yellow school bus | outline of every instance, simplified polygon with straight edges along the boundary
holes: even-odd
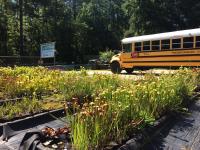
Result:
[[[123,70],[126,70],[127,73],[131,73],[135,68],[150,67],[168,67],[189,66],[193,66],[195,67],[200,66],[200,28],[195,29],[185,30],[170,32],[163,33],[148,35],[138,36],[134,37],[126,38],[122,40],[122,51],[118,54],[112,57],[110,63],[112,73],[119,73]]]

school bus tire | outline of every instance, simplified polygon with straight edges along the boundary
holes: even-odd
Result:
[[[115,74],[117,74],[121,73],[122,69],[121,70],[119,62],[115,61],[110,64],[111,72]]]
[[[129,74],[131,74],[132,73],[134,69],[132,68],[126,68],[125,71]]]

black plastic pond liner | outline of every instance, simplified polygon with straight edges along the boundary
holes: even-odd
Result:
[[[18,150],[44,150],[48,148],[43,145],[43,142],[47,141],[49,139],[42,131],[42,130],[37,129],[33,129],[33,130],[26,132],[23,137],[21,141],[18,146]],[[4,130],[5,136],[3,133],[3,140],[4,140],[12,136],[16,135],[20,133],[19,131],[15,131],[10,128],[9,125],[4,125]],[[63,135],[56,139],[53,140],[55,141],[50,143],[56,143],[57,140],[57,143],[62,141],[64,144],[62,149],[66,147],[68,145],[65,143],[70,141],[68,137],[69,136]],[[66,148],[67,150],[67,147]]]
[[[11,128],[8,124],[4,124],[3,127],[3,134],[1,138],[3,141],[6,141],[11,137],[20,133],[20,131],[15,131],[12,129]]]
[[[36,130],[36,131],[27,132],[24,136],[19,146],[19,150],[36,150],[34,149],[42,150],[46,148],[42,146],[41,141],[41,140],[43,137],[44,136],[40,130]]]
[[[162,129],[166,127],[174,120],[175,116],[174,114],[169,114],[169,115],[161,117],[160,119],[156,121],[153,125],[146,128],[139,134],[135,135],[134,138],[133,138],[129,140],[123,145],[117,150],[136,150],[143,149],[143,147],[147,144],[158,134],[159,134]]]
[[[26,132],[26,133],[23,138],[20,144],[19,143],[19,147],[18,150],[44,150],[51,149],[51,148],[48,148],[48,146],[44,146],[43,143],[44,142],[48,140],[49,138],[46,137],[44,133],[40,130],[34,130],[32,131]],[[53,142],[50,142],[54,144],[62,141],[63,143],[63,147],[61,148],[57,148],[55,149],[60,149],[64,150],[65,149],[67,150],[68,149],[67,147],[67,143],[70,141],[67,141],[67,137],[63,138],[64,137],[60,137],[56,139],[53,139]],[[54,149],[53,147],[52,150],[53,149]]]
[[[58,109],[60,110],[55,110],[39,114],[33,116],[29,116],[29,117],[17,120],[11,122],[7,122],[2,124],[0,124],[0,136],[2,136],[3,132],[3,130],[7,130],[5,127],[4,129],[2,128],[7,126],[6,125],[10,126],[8,127],[14,130],[15,131],[19,131],[34,127],[40,124],[41,124],[57,119],[53,117],[61,117],[65,116],[65,114],[64,109]]]
[[[64,112],[64,109],[59,109],[61,110],[56,110],[40,114],[26,118],[18,120],[12,122],[8,122],[0,125],[0,130],[1,134],[0,135],[2,140],[5,141],[9,141],[10,137],[17,138],[19,134],[20,135],[23,135],[22,139],[19,143],[17,147],[18,147],[18,150],[42,150],[47,149],[47,148],[43,146],[42,142],[46,140],[49,140],[49,138],[47,138],[41,130],[37,129],[32,129],[26,132],[23,132],[26,134],[21,134],[21,133],[24,129],[25,131],[30,128],[33,128],[41,124],[43,124],[57,119],[61,120],[57,117],[62,117],[66,115]],[[53,140],[59,142],[64,140],[63,139],[63,137],[65,136],[61,136],[55,140]],[[68,137],[64,138],[65,141]],[[22,138],[19,136],[20,140]],[[65,124],[63,121],[63,125]]]

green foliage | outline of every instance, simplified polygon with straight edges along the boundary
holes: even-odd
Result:
[[[24,50],[23,55],[30,56],[39,56],[40,44],[45,42],[54,41],[56,42],[57,56],[58,57],[57,61],[66,62],[76,61],[77,62],[83,61],[84,55],[98,55],[100,49],[104,49],[108,48],[113,49],[120,49],[120,40],[123,35],[123,31],[124,22],[119,20],[124,17],[121,7],[121,2],[111,0],[95,1],[97,0],[79,1],[63,1],[59,0],[45,1],[38,1],[28,0],[23,3],[23,27]],[[21,7],[19,1],[10,1],[0,1],[0,31],[1,35],[0,42],[0,55],[20,55],[20,32],[19,12]]]
[[[123,8],[125,12],[129,19],[129,30],[126,31],[125,35],[127,36],[131,36],[145,34],[152,34],[156,33],[186,29],[197,28],[198,26],[198,22],[199,18],[197,17],[200,13],[196,10],[200,7],[200,4],[198,0],[192,1],[192,2],[188,0],[147,0],[143,1],[139,0],[128,0],[123,4]],[[191,13],[188,13],[188,10],[191,10]]]
[[[114,52],[113,52],[110,50],[104,52],[100,52],[99,57],[100,61],[104,63],[109,63],[112,57],[113,55],[114,57]]]
[[[123,37],[171,31],[185,29],[196,28],[198,27],[200,2],[197,0],[147,0],[143,1],[139,0],[85,0],[87,1],[79,0],[65,0],[39,1],[30,0],[24,1],[23,8],[23,28],[24,50],[23,55],[32,56],[39,56],[40,44],[51,41],[56,41],[57,61],[64,62],[72,62],[81,63],[84,59],[84,55],[98,55],[101,49],[121,49],[120,45],[120,41]],[[20,55],[20,36],[19,1],[8,0],[6,1],[1,0],[0,3],[0,55]]]

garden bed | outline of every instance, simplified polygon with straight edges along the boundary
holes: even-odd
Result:
[[[30,113],[39,112],[45,110],[49,110],[64,106],[71,129],[72,145],[77,149],[100,149],[105,148],[112,143],[116,143],[118,146],[122,144],[133,135],[139,132],[143,132],[147,127],[153,125],[161,117],[174,112],[181,112],[186,110],[187,104],[194,100],[189,99],[193,94],[199,82],[199,72],[196,70],[191,70],[183,69],[173,74],[157,76],[150,74],[145,75],[143,79],[135,81],[119,77],[119,75],[102,75],[96,74],[92,75],[88,75],[86,70],[83,69],[79,72],[72,71],[70,72],[63,72],[56,70],[50,70],[40,67],[32,68],[22,67],[18,67],[13,69],[9,68],[1,68],[0,71],[0,97],[4,98],[12,98],[23,97],[23,100],[18,102],[0,106],[1,112],[4,112],[1,119],[5,116],[23,115],[24,110]],[[8,116],[8,120],[14,118]],[[18,112],[9,110],[17,110],[18,107]],[[16,109],[9,109],[13,107]]]
[[[1,109],[0,118],[0,123],[3,123],[12,121],[16,120],[21,119],[39,114],[55,110],[64,109],[63,104],[65,103],[61,101],[54,101],[46,99],[47,100],[40,100],[33,98],[27,97],[29,98],[23,97],[25,98],[21,98],[6,100],[1,100],[0,103],[0,111]]]

